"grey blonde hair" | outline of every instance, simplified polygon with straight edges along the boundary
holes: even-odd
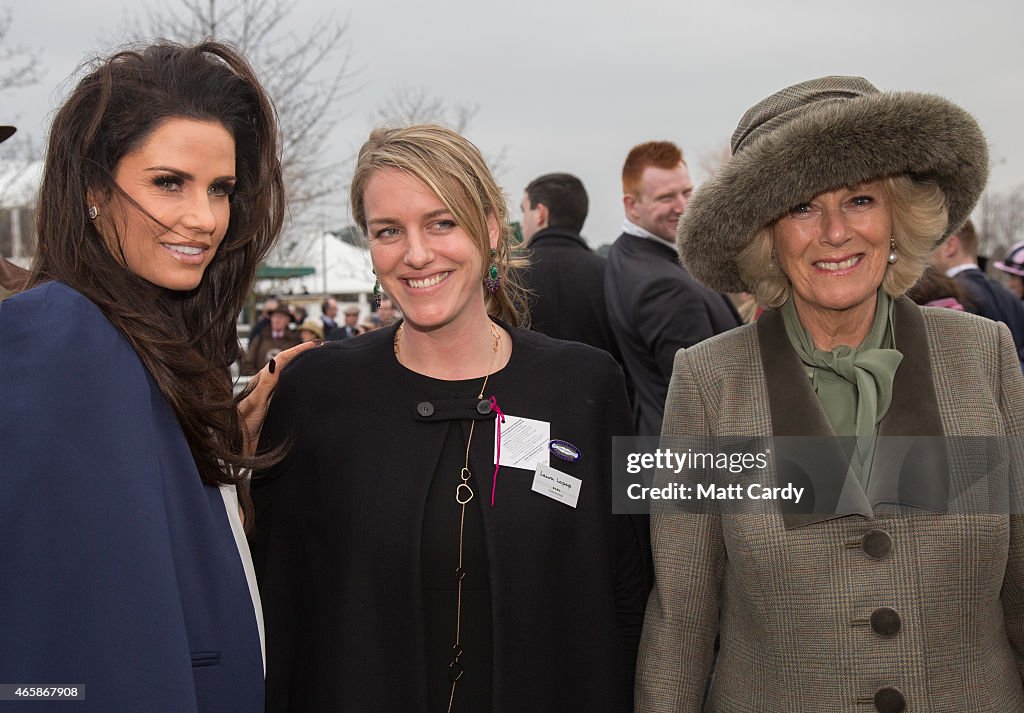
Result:
[[[881,287],[893,298],[902,295],[914,285],[931,262],[932,252],[946,230],[948,217],[945,196],[935,183],[915,181],[904,175],[882,178],[882,184],[890,203],[892,226],[898,257],[897,262],[887,266]],[[773,257],[773,224],[761,229],[739,254],[736,261],[741,278],[759,305],[766,309],[778,308],[788,300],[791,289],[790,282]]]
[[[529,265],[520,247],[513,239],[505,197],[476,146],[454,131],[439,125],[424,124],[397,128],[381,127],[374,129],[360,150],[350,190],[350,203],[355,223],[367,234],[364,194],[371,177],[379,170],[394,169],[418,178],[441,200],[457,221],[477,243],[483,258],[481,282],[492,261],[487,220],[492,215],[498,224],[499,236],[494,263],[498,268],[501,284],[496,292],[484,295],[488,314],[514,326],[527,327],[529,322],[525,291],[519,278],[519,269]]]

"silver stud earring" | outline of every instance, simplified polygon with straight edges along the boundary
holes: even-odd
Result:
[[[97,206],[93,205],[88,208],[88,216],[90,220],[94,220],[98,217],[99,213]]]
[[[890,236],[890,252],[888,258],[888,263],[891,265],[896,263],[898,259],[898,255],[896,251],[896,247],[895,240],[894,236]]]

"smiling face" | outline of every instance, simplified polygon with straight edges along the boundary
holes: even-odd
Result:
[[[409,327],[422,331],[461,327],[478,318],[487,319],[482,281],[484,260],[479,243],[459,225],[445,204],[420,180],[409,174],[392,169],[382,169],[374,173],[367,182],[363,197],[372,261],[383,290],[397,302]],[[498,234],[497,224],[493,217],[487,220],[491,248],[497,248]]]
[[[235,186],[235,142],[223,124],[175,117],[161,122],[140,147],[124,156],[115,167],[114,179],[120,189],[140,206],[143,211],[115,192],[109,202],[100,206],[97,227],[113,253],[123,260],[130,271],[157,286],[172,290],[191,290],[198,286],[227,230],[230,218],[230,196]]]
[[[814,334],[814,323],[872,315],[875,308],[875,296],[885,274],[892,232],[891,208],[881,179],[857,186],[819,194],[808,202],[796,206],[773,226],[773,244],[779,265],[790,281],[795,305],[805,327]]]
[[[662,239],[670,242],[674,241],[679,220],[684,211],[693,191],[693,184],[685,164],[681,163],[674,168],[669,169],[652,166],[646,167],[641,174],[639,184],[639,192],[635,195],[624,195],[624,207],[630,221]]]

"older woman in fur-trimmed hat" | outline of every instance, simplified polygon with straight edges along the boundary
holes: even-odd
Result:
[[[914,93],[882,93],[862,78],[828,77],[794,85],[758,103],[744,115],[732,139],[733,158],[692,200],[677,237],[682,258],[694,276],[715,290],[753,293],[766,311],[758,321],[678,353],[666,405],[663,437],[814,437],[810,465],[794,466],[775,453],[762,479],[781,486],[798,478],[807,491],[800,510],[776,501],[756,511],[688,513],[677,503],[660,507],[651,518],[657,583],[647,613],[638,668],[637,711],[701,711],[726,712],[1021,711],[1024,705],[1020,670],[1024,667],[1024,526],[1006,503],[1019,492],[1024,385],[1010,334],[1004,325],[952,310],[920,308],[902,296],[927,267],[931,250],[967,218],[987,179],[987,148],[975,119],[941,97]],[[973,435],[1003,465],[1002,479],[981,479],[975,464],[962,457]],[[710,688],[705,694],[718,632],[721,647]]]

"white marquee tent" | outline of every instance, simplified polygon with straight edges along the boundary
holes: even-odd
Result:
[[[368,249],[350,244],[325,231],[322,235],[313,237],[310,241],[309,256],[302,265],[316,268],[314,274],[262,286],[264,292],[276,292],[283,295],[296,294],[366,295],[372,293],[374,278]]]

